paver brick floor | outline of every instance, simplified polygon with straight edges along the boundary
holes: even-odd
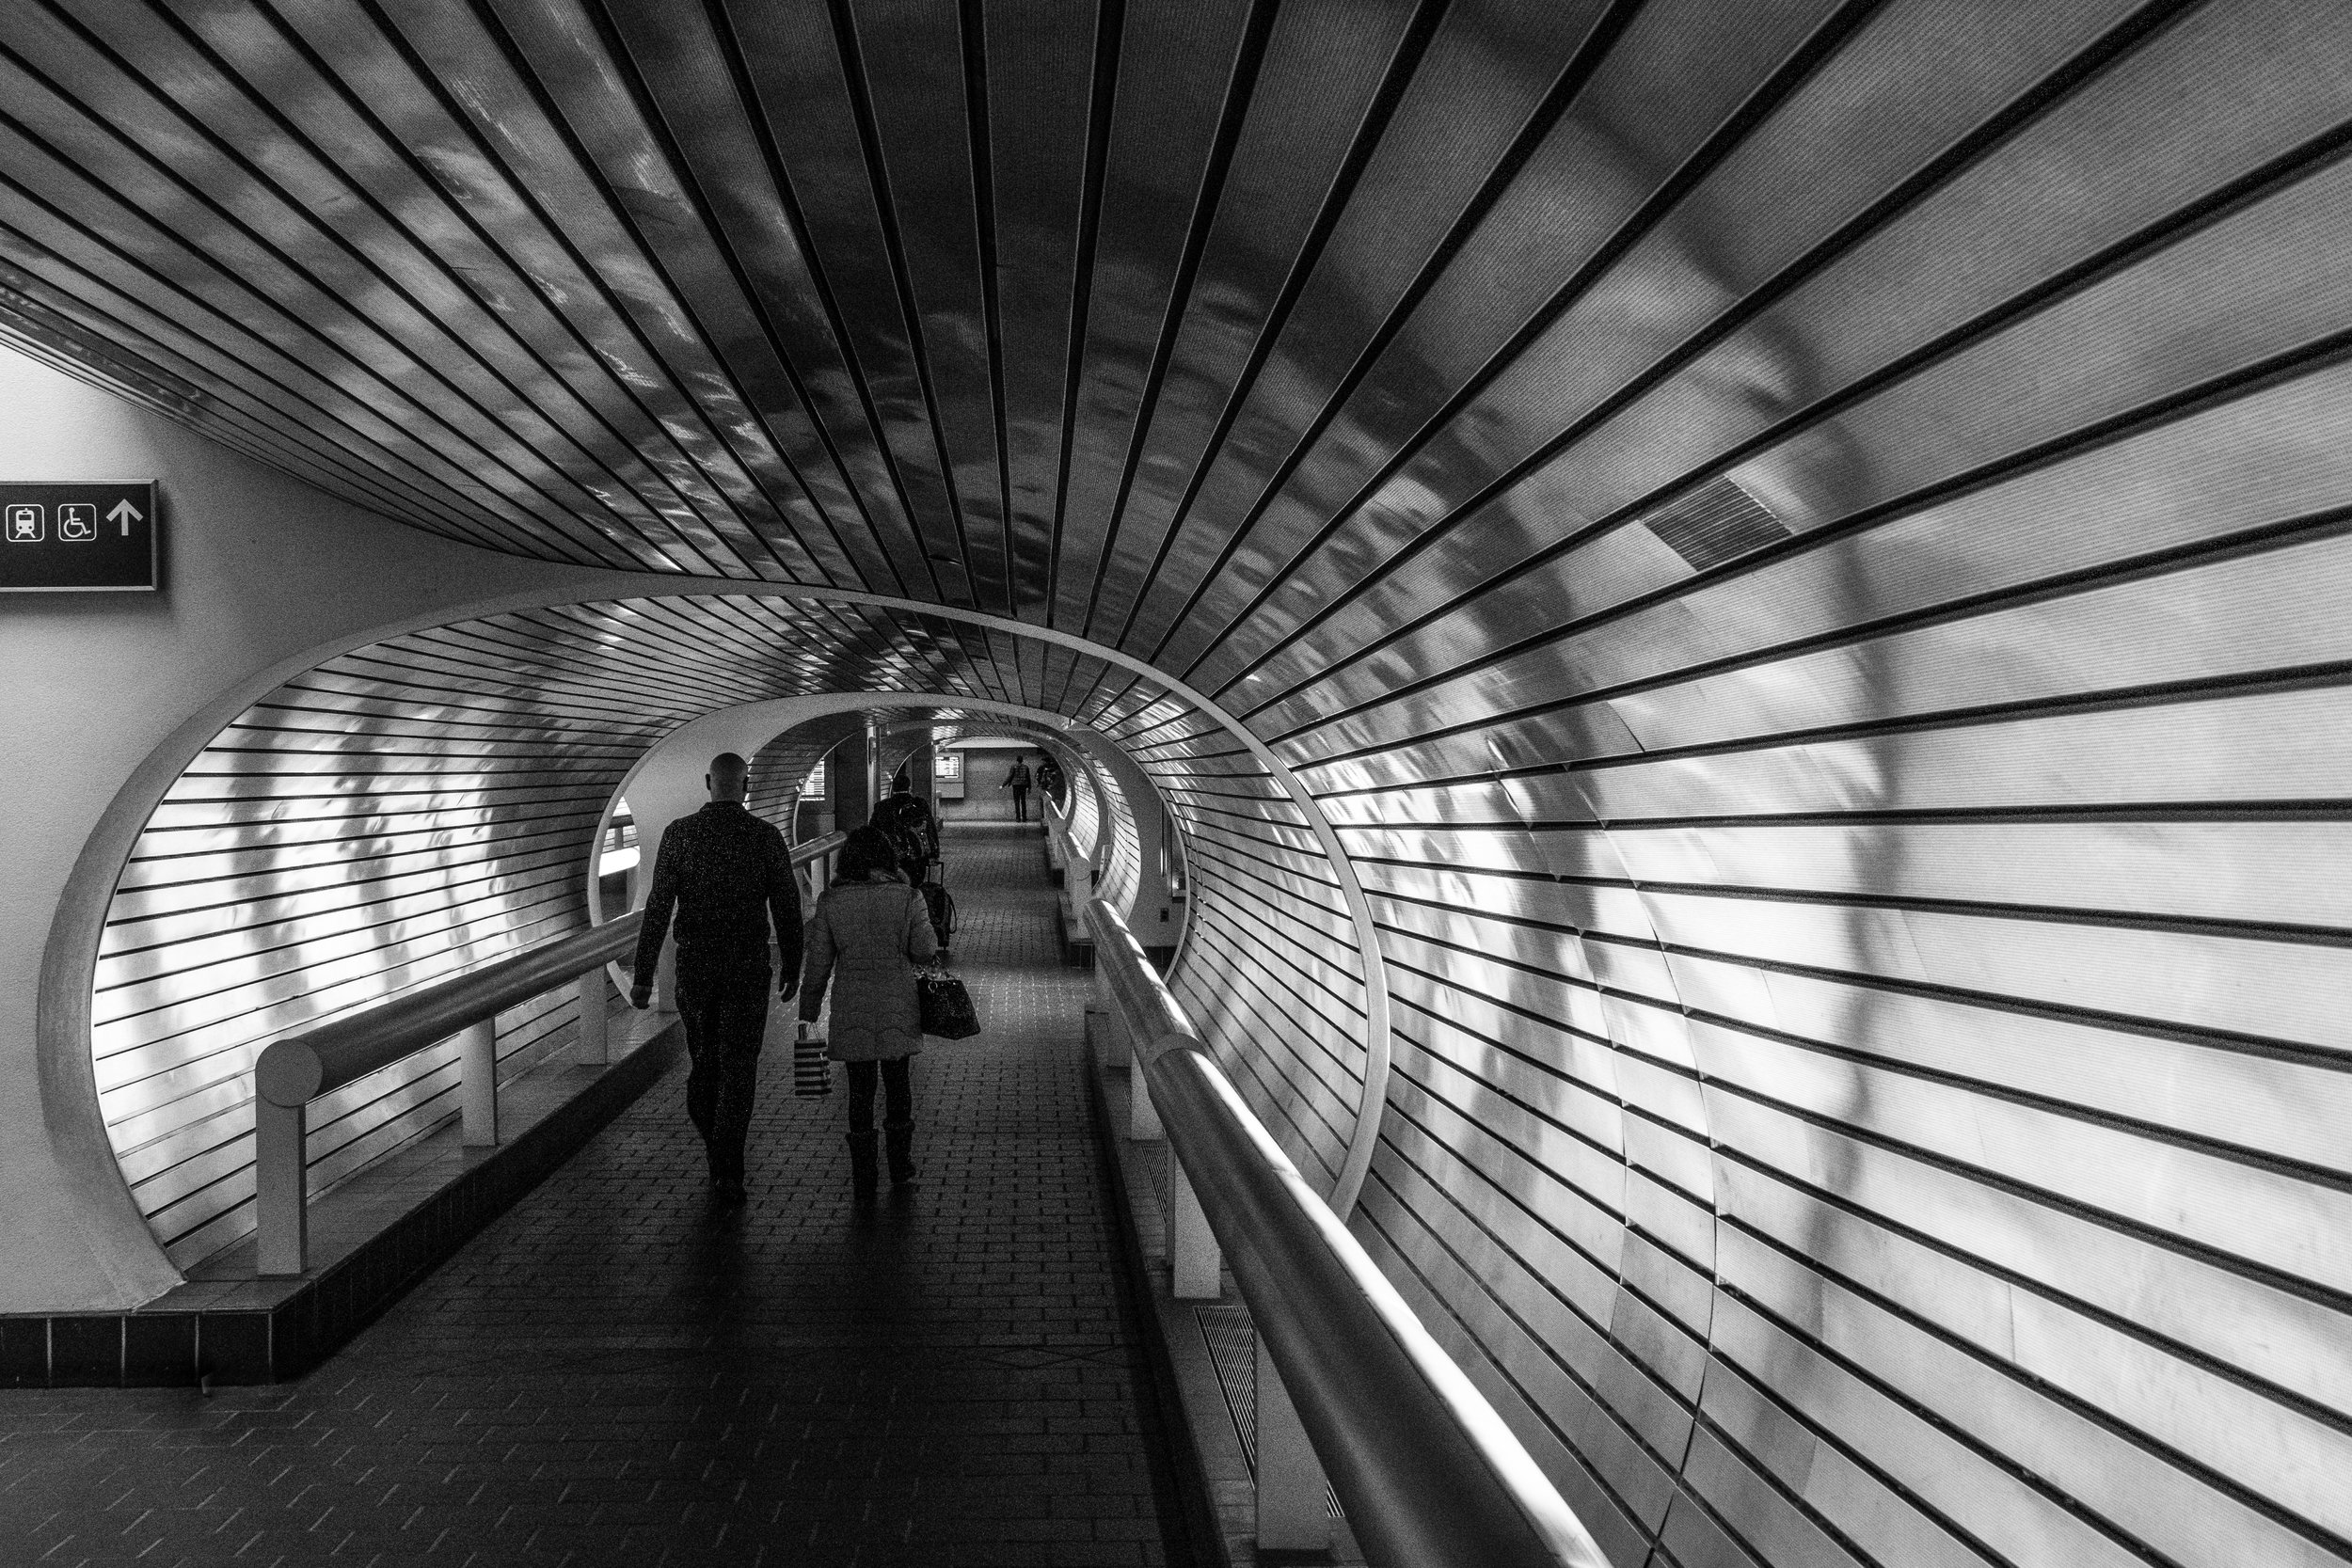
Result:
[[[50,1564],[606,1565],[1153,1564],[1165,1561],[1163,1485],[1148,1438],[1135,1323],[1120,1292],[1116,1237],[1088,1106],[1081,1038],[1089,979],[1058,964],[1056,912],[1035,829],[951,828],[947,878],[962,907],[955,957],[988,1026],[976,1040],[930,1047],[916,1062],[918,1186],[863,1211],[850,1203],[841,1100],[794,1101],[783,1053],[765,1061],[747,1210],[711,1212],[675,1069],[558,1173],[326,1366],[296,1385],[201,1395],[164,1390],[13,1391],[0,1395],[0,1562]]]

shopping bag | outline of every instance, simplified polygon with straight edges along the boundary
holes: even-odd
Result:
[[[820,1098],[830,1094],[832,1087],[830,1063],[825,1054],[826,1041],[814,1023],[800,1022],[795,1026],[793,1048],[794,1095],[799,1098]]]
[[[980,1032],[981,1025],[968,990],[961,979],[947,971],[934,969],[919,972],[916,977],[923,1035],[943,1039],[961,1039]]]

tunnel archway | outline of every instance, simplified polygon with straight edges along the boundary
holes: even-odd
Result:
[[[206,1256],[245,1223],[249,1058],[274,1034],[437,978],[576,926],[608,805],[646,756],[724,731],[741,746],[774,734],[781,716],[891,705],[1006,710],[1052,721],[1060,711],[986,696],[1022,679],[1017,666],[983,666],[956,640],[983,617],[798,590],[686,591],[669,584],[641,600],[514,606],[325,651],[314,665],[220,705],[233,716],[172,774],[167,763],[148,771],[154,801],[126,844],[91,911],[99,931],[83,1060],[97,1063],[99,1104],[135,1198],[176,1261]],[[432,1059],[356,1085],[318,1118],[313,1177],[328,1181],[447,1114],[449,1064]],[[1162,725],[1198,708],[1177,689],[1130,682],[1093,717],[1112,728],[1142,712]],[[1219,766],[1220,776],[1301,826],[1268,854],[1313,855],[1314,839],[1273,772]],[[1333,974],[1343,974],[1372,937],[1352,927],[1327,859],[1327,923],[1300,939],[1327,943]],[[542,1020],[509,1020],[515,1068],[560,1046],[568,1016],[558,1001]],[[1375,1126],[1379,1101],[1359,1091],[1325,1117],[1332,1127]],[[1368,1053],[1357,1035],[1316,1024],[1319,1049]],[[1283,1037],[1280,1022],[1252,1022],[1253,1050]],[[1333,1171],[1347,1159],[1345,1132],[1322,1153]],[[1159,767],[1180,766],[1182,745],[1162,747]],[[776,689],[817,688],[803,698],[771,699]],[[850,679],[866,684],[828,696],[822,686]],[[1224,734],[1209,706],[1200,734]]]
[[[1823,1051],[1778,1021],[1760,1036],[1738,1009],[1769,1006],[1863,1044],[1898,1015],[1923,1021],[1969,1004],[1935,980],[1923,933],[1974,917],[1959,910],[1909,915],[1885,904],[1799,904],[1821,913],[1710,937],[1694,922],[1736,914],[1748,895],[1660,874],[1659,848],[1690,841],[1618,808],[1616,771],[1518,767],[1472,780],[1332,791],[1320,800],[1375,910],[1406,1048],[1363,1224],[1410,1297],[1502,1402],[1517,1387],[1532,1447],[1574,1485],[1584,1466],[1626,1439],[1638,1443],[1622,1463],[1675,1468],[1666,1456],[1708,1451],[1707,1402],[1756,1384],[1756,1343],[1781,1345],[1775,1401],[1845,1387],[1836,1363],[1796,1354],[1783,1325],[1847,1309],[1836,1292],[1802,1292],[1762,1310],[1745,1287],[1724,1290],[1726,1243],[1752,1265],[1766,1248],[1841,1248],[1845,1209],[1898,1153],[1874,1123],[1919,1111],[1894,1096],[1882,1069],[1832,1051],[1836,1072],[1803,1073],[1801,1053]],[[1780,788],[1924,789],[1910,767],[1941,753],[1934,733],[1827,742]],[[1545,1332],[1534,1329],[1542,1296],[1495,1317],[1478,1307],[1541,1251],[1496,1251],[1518,1215],[1542,1214],[1543,1232],[1519,1232],[1512,1248],[1556,1248],[1540,1288],[1581,1310]],[[1802,1086],[1818,1097],[1801,1120],[1821,1131],[1844,1120],[1865,1134],[1813,1171],[1803,1146],[1765,1142],[1779,1097]],[[360,687],[371,653],[318,688],[340,735],[365,742],[378,712]],[[227,776],[189,767],[157,804],[244,808]],[[1703,753],[1628,762],[1689,791],[1734,787]],[[1790,1211],[1790,1231],[1764,1231],[1756,1208],[1798,1167],[1820,1196]],[[1856,961],[1909,966],[1870,986],[1867,1009],[1838,1001],[1840,969]],[[1535,1418],[1521,1380],[1548,1375],[1532,1356],[1566,1356],[1566,1382]],[[1729,955],[1759,936],[1788,944],[1791,958],[1741,961]],[[1787,1064],[1761,1080],[1742,1059],[1760,1038]],[[2316,1091],[2276,1133],[2328,1112],[2327,1080]],[[1875,868],[1859,849],[1816,865],[1866,877]],[[1727,830],[1698,841],[1721,870],[1738,838]],[[1188,787],[1228,805],[1229,775],[1219,770]],[[2089,716],[2089,729],[2138,723],[2140,709]],[[450,657],[428,632],[399,657]],[[1643,1528],[1663,1528],[1678,1492],[1668,1491]],[[2044,1014],[2053,1040],[2084,1025]],[[1601,1337],[1579,1360],[1566,1350],[1584,1332]],[[2135,1077],[2110,1081],[2107,1091],[2145,1092]],[[1560,801],[1592,802],[1581,827]],[[281,837],[284,823],[261,812],[253,820]],[[1136,709],[1157,723],[1153,697],[1142,693]],[[1930,1072],[1915,1082],[1967,1091]],[[1907,848],[1874,869],[1905,866]],[[1931,1246],[1924,1227],[1906,1244]]]
[[[1044,7],[944,43],[841,5],[781,40],[789,8],[373,8],[337,36],[294,38],[276,12],[209,35],[135,3],[11,43],[24,135],[0,194],[12,330],[221,439],[421,529],[532,560],[818,583],[1000,610],[1127,656],[1099,691],[1034,638],[1008,660],[951,637],[932,647],[1107,712],[1202,819],[1269,847],[1229,863],[1283,920],[1333,936],[1313,855],[1354,871],[1406,1045],[1360,1228],[1622,1560],[2338,1563],[2351,1559],[2352,1378],[2348,785],[2346,211],[2352,12],[2321,3],[1692,6],[1689,5]],[[87,978],[126,836],[63,911],[40,1044],[61,1117],[89,1123]],[[1230,756],[1120,682],[1180,676],[1238,719]],[[1337,847],[1232,780],[1279,762],[1336,818]]]
[[[927,714],[926,736],[935,723],[961,721],[960,728],[1051,743],[1070,755],[1121,767],[1116,748],[1106,737],[1043,709],[968,696],[950,708],[911,694],[866,691],[796,696],[717,709],[665,735],[634,762],[612,799],[632,798],[643,840],[651,845],[668,823],[700,806],[705,762],[721,751],[738,751],[753,762],[752,809],[785,827],[780,818],[787,801],[780,784],[766,780],[771,772],[795,778],[853,738],[870,735],[874,725],[886,739],[910,713]],[[1133,787],[1157,792],[1157,785],[1137,769],[1129,774]],[[1105,779],[1104,793],[1116,800],[1120,785]],[[886,779],[895,765],[885,751],[881,772]],[[1132,860],[1138,847],[1127,846],[1123,851]]]

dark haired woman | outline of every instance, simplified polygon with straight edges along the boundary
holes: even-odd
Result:
[[[854,1190],[860,1198],[872,1196],[877,1180],[873,1112],[878,1076],[886,1095],[884,1121],[892,1182],[898,1187],[913,1183],[911,1056],[921,1049],[920,1014],[914,968],[935,958],[937,945],[924,896],[898,873],[898,847],[888,834],[870,826],[851,831],[841,852],[837,876],[818,899],[806,929],[805,959],[800,1004],[800,1019],[815,1022],[831,981],[834,1005],[827,1054],[849,1065],[849,1144]]]

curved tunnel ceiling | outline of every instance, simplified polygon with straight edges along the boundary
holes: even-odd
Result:
[[[1621,1564],[2352,1562],[2352,8],[2317,0],[2061,0],[2006,7],[1898,0],[1192,0],[1117,5],[594,4],[57,0],[0,24],[0,310],[22,341],[416,527],[532,557],[860,588],[1018,617],[1126,652],[1235,709],[1336,816],[1382,927],[1397,1054],[1359,1230]],[[1237,1038],[1328,974],[1305,933],[1329,911],[1305,833],[1218,778],[1205,741],[1164,742],[1130,673],[920,618],[850,640],[894,685],[1038,704],[1119,726],[1188,825],[1264,823],[1229,851],[1232,964],[1200,956],[1193,999],[1235,998]],[[862,675],[788,631],[755,655],[780,680]]]

